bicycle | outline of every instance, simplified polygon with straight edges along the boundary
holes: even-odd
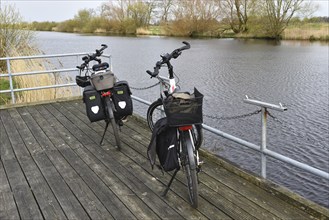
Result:
[[[83,100],[86,105],[86,109],[87,115],[90,121],[93,122],[101,120],[105,120],[106,124],[100,143],[102,145],[109,124],[112,124],[113,132],[115,139],[116,147],[119,151],[121,148],[121,143],[118,130],[123,124],[122,120],[128,115],[132,115],[132,101],[126,98],[128,100],[122,100],[122,95],[130,97],[131,93],[127,82],[124,81],[116,82],[116,78],[113,73],[109,69],[109,64],[106,62],[102,62],[100,58],[99,58],[108,45],[102,44],[100,49],[94,53],[86,55],[81,59],[84,61],[81,65],[76,67],[79,69],[79,75],[76,76],[76,84],[84,89],[83,94]],[[89,68],[89,64],[92,60],[98,63],[93,65],[91,69]]]
[[[172,119],[171,126],[177,127],[177,137],[179,141],[178,157],[180,166],[175,170],[165,190],[162,195],[165,196],[169,190],[173,180],[180,169],[180,167],[183,167],[186,173],[188,189],[190,200],[192,207],[197,208],[198,204],[198,173],[200,172],[202,163],[199,159],[199,155],[198,150],[202,143],[203,136],[202,131],[202,108],[199,116],[198,123],[194,123],[194,119],[184,118],[188,121],[181,122],[179,113]],[[153,131],[155,123],[161,118],[167,117],[171,117],[172,112],[174,103],[172,97],[178,94],[178,86],[175,80],[175,76],[178,78],[176,74],[174,74],[173,67],[170,62],[172,58],[176,59],[181,55],[182,51],[190,48],[190,43],[183,41],[184,46],[174,50],[171,54],[167,53],[161,56],[162,59],[156,63],[153,73],[149,70],[145,71],[153,78],[154,77],[158,79],[160,83],[160,98],[150,105],[147,111],[147,122],[151,131]],[[168,69],[169,78],[159,75],[159,71],[162,66],[166,66]],[[202,107],[202,94],[201,97],[201,109]],[[198,109],[200,112],[200,104]],[[179,106],[182,103],[178,103]]]

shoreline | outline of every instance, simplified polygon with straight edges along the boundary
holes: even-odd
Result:
[[[144,36],[165,37],[181,37],[195,39],[225,39],[229,38],[238,39],[244,39],[265,40],[271,40],[275,41],[286,40],[292,40],[290,41],[297,40],[301,41],[318,42],[329,42],[329,35],[325,36],[327,37],[310,35],[309,37],[301,36],[295,36],[287,35],[289,36],[283,35],[280,39],[270,38],[272,37],[258,36],[254,36],[246,34],[241,34],[237,35],[233,34],[224,34],[220,36],[216,35],[203,35],[187,36],[159,34],[141,32],[137,32],[134,34],[122,34],[107,32],[90,32],[92,33],[84,32],[71,32],[57,31],[51,30],[53,31],[43,30],[32,30],[35,31],[45,32],[66,33],[72,33],[84,35],[103,36],[112,36],[133,37]]]

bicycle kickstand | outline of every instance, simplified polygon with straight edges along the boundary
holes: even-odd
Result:
[[[177,173],[180,169],[181,168],[177,168],[173,174],[173,175],[170,180],[168,184],[169,185],[167,185],[165,190],[162,194],[163,197],[166,196],[167,192],[168,192],[173,181]]]
[[[103,140],[105,136],[108,126],[110,122],[108,121],[106,121],[106,125],[103,133],[102,138],[100,142],[100,147],[103,143]]]

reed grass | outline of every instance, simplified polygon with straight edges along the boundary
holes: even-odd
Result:
[[[35,90],[18,92],[15,93],[16,103],[22,103],[37,102],[56,99],[61,98],[70,97],[73,95],[72,88],[68,87],[58,88]],[[35,87],[53,85],[63,83],[69,80],[67,77],[61,77],[54,73],[52,74],[43,74],[27,75],[17,76],[13,77],[16,87],[14,88],[31,88]],[[37,71],[43,71],[52,67],[55,69],[53,65],[49,61],[45,59],[30,59],[26,60],[11,60],[11,69],[12,73],[17,73]],[[13,56],[30,56],[41,53],[38,50],[30,47],[26,47],[23,52],[16,51]],[[5,104],[9,104],[10,100],[6,100]]]
[[[318,40],[329,41],[329,23],[306,23],[308,24],[292,25],[287,27],[282,35],[283,39],[292,40]]]

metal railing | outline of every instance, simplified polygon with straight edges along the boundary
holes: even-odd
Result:
[[[256,151],[261,154],[261,176],[266,179],[266,166],[267,162],[266,160],[267,156],[273,158],[301,169],[309,172],[325,179],[329,180],[329,173],[326,172],[290,158],[275,152],[267,149],[266,142],[266,133],[267,117],[268,113],[267,109],[275,110],[284,112],[282,111],[288,110],[280,104],[279,105],[275,105],[268,103],[263,102],[256,100],[250,99],[246,96],[243,102],[250,104],[259,106],[261,108],[262,130],[262,145],[260,146],[257,145],[244,140],[204,124],[202,125],[204,129],[214,134],[222,137],[244,146],[248,148]],[[0,94],[10,92],[14,98],[14,92],[33,90],[41,89],[62,87],[67,86],[76,86],[76,83],[72,83],[55,85],[43,86],[31,88],[15,89],[13,88],[12,77],[15,76],[28,75],[44,73],[52,73],[56,72],[61,73],[71,71],[78,71],[74,68],[70,69],[64,69],[41,71],[30,72],[20,73],[11,73],[10,66],[10,60],[26,59],[47,58],[73,56],[77,56],[77,62],[80,64],[79,57],[88,54],[86,53],[75,53],[73,54],[47,55],[42,56],[20,57],[14,57],[0,58],[0,60],[7,60],[8,74],[0,74],[0,77],[5,76],[9,77],[10,81],[10,90],[0,90]],[[131,96],[134,100],[147,105],[151,105],[151,102],[135,96]],[[103,55],[105,57],[109,58],[111,63],[111,56]]]
[[[244,146],[248,148],[256,151],[261,153],[261,176],[266,179],[266,157],[268,156],[294,166],[301,169],[309,172],[323,178],[329,180],[329,173],[300,162],[285,156],[270,150],[266,148],[266,121],[268,112],[267,109],[270,108],[274,110],[283,111],[288,110],[280,104],[279,105],[275,105],[268,103],[262,102],[257,100],[249,99],[247,96],[244,102],[246,103],[256,105],[261,107],[262,115],[261,113],[262,121],[262,146],[259,146],[224,132],[212,127],[202,123],[203,128],[208,131],[214,134],[222,137]],[[148,105],[152,104],[150,102],[142,99],[138,97],[132,96],[133,99],[144,104]]]
[[[80,53],[59,54],[53,55],[44,55],[28,56],[14,57],[10,57],[0,58],[0,61],[6,61],[7,69],[7,74],[0,74],[0,77],[9,77],[9,84],[10,88],[7,90],[0,90],[0,94],[3,93],[11,93],[11,98],[12,104],[16,104],[15,92],[29,91],[34,90],[46,89],[55,88],[65,87],[76,86],[76,83],[55,84],[46,86],[42,86],[29,88],[14,88],[13,77],[27,75],[45,74],[62,73],[75,72],[79,72],[78,68],[57,69],[37,71],[28,72],[12,73],[12,70],[10,61],[15,60],[26,60],[41,59],[45,59],[63,57],[76,57],[76,62],[77,60],[76,66],[78,66],[83,62],[79,58],[88,54],[89,53],[84,52]],[[111,61],[111,55],[103,55],[101,56],[109,59],[109,63],[112,70]]]

